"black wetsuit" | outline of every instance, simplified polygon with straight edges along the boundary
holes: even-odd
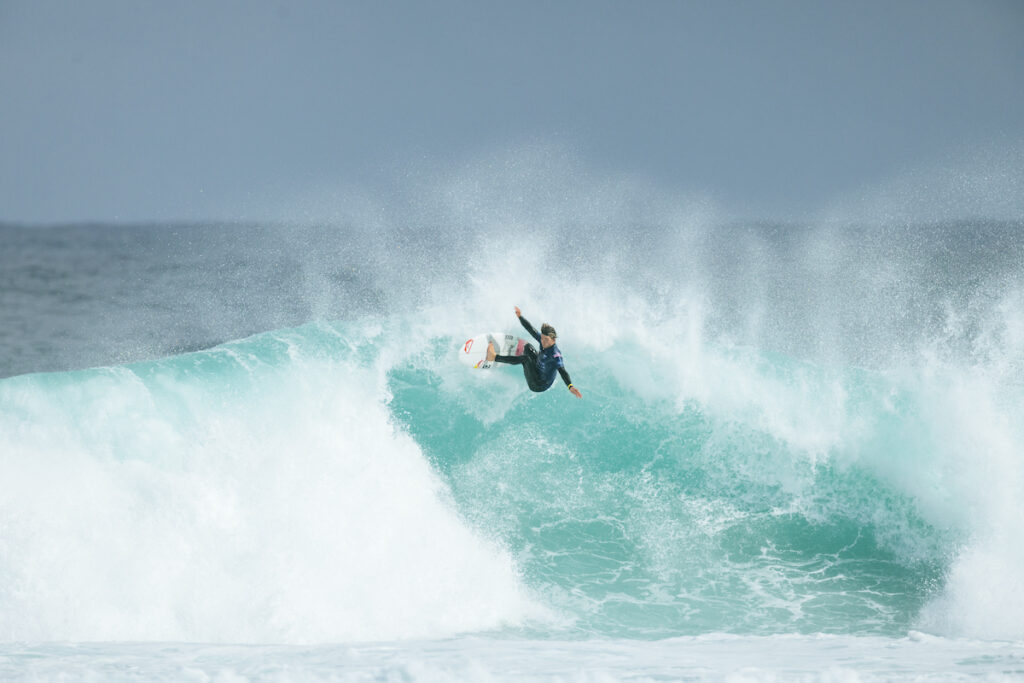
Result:
[[[533,392],[542,392],[548,389],[553,384],[556,372],[561,376],[567,386],[571,386],[571,381],[567,372],[564,367],[562,355],[556,344],[539,352],[530,344],[525,345],[522,356],[496,356],[494,360],[502,363],[522,365],[527,384]],[[539,342],[541,336],[525,318],[520,315],[519,319],[524,328]]]

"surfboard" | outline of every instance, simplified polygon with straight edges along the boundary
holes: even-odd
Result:
[[[522,354],[527,341],[510,334],[502,333],[487,333],[475,336],[467,340],[460,349],[458,355],[461,362],[474,369],[490,369],[495,363],[486,360],[488,342],[493,342],[497,355],[518,356]]]

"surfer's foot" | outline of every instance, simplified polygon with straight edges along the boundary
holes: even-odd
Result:
[[[493,343],[488,343],[486,359],[489,362],[494,361],[496,354]]]

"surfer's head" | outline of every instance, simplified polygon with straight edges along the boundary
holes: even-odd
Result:
[[[543,348],[547,348],[552,345],[554,345],[557,338],[557,334],[555,330],[551,325],[544,323],[541,327],[541,343]]]

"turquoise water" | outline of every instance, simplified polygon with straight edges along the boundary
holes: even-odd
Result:
[[[670,362],[655,345],[627,336],[595,348],[567,337],[563,344],[584,401],[557,388],[534,396],[514,370],[468,371],[454,358],[462,339],[437,335],[421,346],[404,343],[411,322],[368,318],[352,323],[319,323],[261,334],[212,349],[119,367],[15,377],[0,381],[0,421],[6,472],[0,513],[4,526],[0,632],[9,640],[141,639],[275,642],[439,637],[468,632],[550,638],[665,638],[709,633],[897,635],[961,620],[948,578],[985,525],[999,522],[998,486],[977,493],[962,478],[965,461],[936,415],[954,419],[966,390],[955,379],[822,366],[748,348],[706,345]],[[959,591],[998,585],[999,575],[967,576]],[[1012,636],[1019,617],[1007,612],[999,623]],[[995,520],[978,509],[984,496],[993,497]],[[978,419],[974,405],[960,420]]]
[[[863,448],[863,443],[839,444],[819,452],[781,439],[755,423],[712,415],[693,400],[677,405],[636,395],[601,368],[601,356],[636,355],[636,350],[613,348],[584,364],[584,374],[595,387],[580,404],[561,397],[517,397],[493,425],[477,420],[464,402],[490,399],[475,386],[463,394],[432,398],[430,373],[409,368],[393,371],[393,413],[448,481],[462,516],[496,537],[515,554],[527,583],[574,618],[574,627],[586,633],[624,637],[663,637],[711,632],[755,633],[800,632],[904,633],[941,576],[944,549],[956,540],[923,520],[906,493],[859,463],[840,464],[838,450]],[[776,373],[775,381],[793,382],[792,369],[779,359],[762,371]],[[878,420],[901,417],[879,410]],[[894,450],[909,444],[885,443]]]

